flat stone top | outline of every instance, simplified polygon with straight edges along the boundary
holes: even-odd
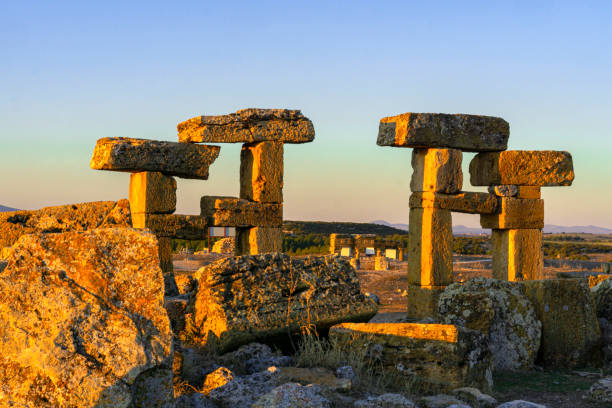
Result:
[[[475,186],[507,185],[528,186],[568,186],[572,184],[574,177],[573,163],[571,153],[564,151],[529,151],[514,150],[494,153],[478,153],[471,162],[469,167],[471,184]]]
[[[315,132],[311,121],[302,114],[300,110],[248,108],[230,114],[214,116],[198,116],[187,120],[177,125],[178,134],[180,142],[199,143],[203,142],[224,143],[249,143],[263,141],[275,141],[287,143],[305,143],[313,140]]]
[[[506,150],[509,136],[509,124],[504,119],[496,117],[476,115],[433,113],[408,113],[382,118],[380,122],[377,144],[383,146],[419,148],[450,148],[473,152],[496,151]]]
[[[447,324],[432,324],[410,323],[342,323],[332,327],[331,331],[349,331],[375,335],[376,334],[388,335],[428,340],[438,340],[456,343],[458,336],[458,330],[456,326]]]

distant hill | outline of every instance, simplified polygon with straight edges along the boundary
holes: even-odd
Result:
[[[329,234],[333,233],[354,234],[374,234],[383,236],[385,235],[406,234],[407,231],[389,226],[372,223],[327,222],[317,221],[293,221],[285,220],[283,223],[283,230],[287,232],[289,231],[300,234]]]
[[[18,211],[18,209],[13,208],[0,205],[0,212],[7,212],[14,211]]]
[[[468,227],[461,225],[453,225],[453,233],[461,235],[461,234],[472,235],[479,235],[488,232],[485,230],[480,228],[476,228]],[[396,224],[392,224],[387,222],[383,220],[375,220],[370,223],[375,224],[383,225],[391,227],[402,230],[406,232],[409,228],[409,224],[402,224],[400,223]]]

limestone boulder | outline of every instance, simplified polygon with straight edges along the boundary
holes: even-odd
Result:
[[[270,366],[281,367],[292,365],[292,361],[291,357],[272,352],[271,348],[267,345],[258,343],[250,343],[240,347],[236,350],[225,354],[219,357],[219,361],[231,367],[236,372],[240,374],[252,374],[267,370]]]
[[[120,227],[131,227],[130,207],[127,199],[116,201],[101,201],[50,207],[46,207],[39,210],[6,212],[0,213],[0,248],[12,246],[21,235],[42,232],[53,232],[84,231],[97,228]]]
[[[24,235],[14,245],[8,259],[8,265],[0,276],[0,382],[0,406],[45,407],[160,407],[172,399],[172,334],[163,302],[164,284],[159,264],[156,238],[152,234],[124,228],[61,233]]]
[[[209,391],[209,398],[217,407],[222,408],[252,407],[253,403],[279,385],[279,372],[275,367],[271,367],[267,370],[246,376],[241,376],[235,377],[230,381]]]
[[[376,304],[360,292],[359,281],[354,270],[344,258],[333,256],[312,256],[300,259],[277,253],[244,256],[221,259],[200,269],[195,275],[198,282],[197,289],[190,301],[187,326],[191,327],[190,340],[208,349],[228,350],[250,342],[299,331],[305,327],[315,327],[319,330],[324,330],[337,323],[348,321],[367,321],[377,312]]]
[[[300,384],[288,382],[275,388],[268,393],[260,397],[252,406],[254,408],[332,408],[331,402],[321,395],[322,390],[319,386],[312,384],[304,386]]]
[[[597,316],[606,319],[612,323],[612,279],[608,278],[591,288],[591,292],[595,303]]]
[[[589,399],[593,401],[605,403],[612,404],[612,377],[607,377],[600,380],[591,386],[589,390],[586,395],[586,399]]]
[[[213,244],[212,252],[214,253],[227,254],[233,254],[234,252],[235,242],[234,238],[230,237],[226,238],[221,239]]]
[[[542,324],[538,318],[534,307],[525,292],[525,288],[518,284],[499,280],[482,278],[473,278],[462,284],[456,283],[449,285],[439,297],[438,306],[438,314],[441,321],[478,330],[488,335],[490,349],[496,369],[520,369],[532,367],[540,347],[541,331]]]

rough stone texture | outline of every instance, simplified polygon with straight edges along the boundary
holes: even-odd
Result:
[[[600,332],[596,314],[596,309],[586,279],[552,279],[548,280],[529,281],[523,282],[527,295],[534,307],[538,318],[542,323],[542,331],[539,358],[544,366],[574,368],[597,363],[599,358]]]
[[[163,237],[158,237],[158,254],[160,262],[160,267],[165,274],[173,272],[173,256],[172,252],[171,239]]]
[[[522,285],[499,280],[482,278],[473,278],[462,284],[456,283],[448,286],[440,296],[438,306],[438,316],[443,322],[475,329],[487,334],[489,338],[489,345],[496,369],[520,369],[532,367],[540,345],[541,323],[538,319],[533,305],[525,293],[525,289]]]
[[[497,196],[504,197],[511,197],[522,198],[537,199],[541,198],[541,190],[540,186],[528,186],[506,185],[497,185],[493,186],[489,186],[488,189],[489,193]]]
[[[258,343],[250,343],[240,347],[234,351],[223,355],[219,357],[221,362],[232,366],[232,369],[241,374],[252,374],[266,370],[270,367],[282,367],[291,365],[292,361],[291,357],[273,353],[270,347],[266,345]]]
[[[251,201],[271,203],[283,203],[283,197],[282,193],[283,187],[283,143],[277,142],[260,142],[252,144],[244,144],[241,150],[240,173],[240,197]]]
[[[481,214],[480,221],[482,228],[495,229],[542,229],[544,226],[544,201],[541,199],[521,199],[509,197],[499,198],[498,214]]]
[[[498,151],[506,149],[509,135],[509,125],[505,120],[496,117],[460,114],[420,113],[405,113],[395,116],[382,118],[380,122],[377,144],[381,146],[424,148],[450,148],[476,152],[483,151]]]
[[[411,207],[409,218],[408,268],[408,279],[410,284],[425,286],[437,286],[450,284],[453,280],[452,273],[452,252],[453,248],[452,239],[452,221],[450,211],[431,208],[420,209]]]
[[[0,280],[0,399],[2,406],[53,407],[127,407],[131,403],[140,407],[159,407],[172,396],[171,364],[172,335],[163,302],[163,278],[158,266],[157,243],[154,235],[129,229],[120,228],[51,234],[23,235],[14,246]]]
[[[140,172],[138,173],[132,173],[130,177],[129,198],[131,213],[173,213],[176,208],[176,180],[159,172]]]
[[[522,151],[514,150],[494,153],[481,153],[475,156],[469,167],[471,185],[476,186],[505,185],[538,186],[566,186],[571,185],[574,178],[573,162],[570,153],[563,151]]]
[[[514,229],[504,230],[492,229],[492,262],[493,278],[501,280],[513,281],[532,280],[544,279],[543,273],[542,230],[538,229]]]
[[[208,236],[208,226],[205,219],[201,216],[189,215],[167,214],[132,214],[132,222],[134,228],[147,228],[159,236],[179,239],[194,240],[206,239]]]
[[[197,292],[191,301],[193,327],[196,333],[191,340],[209,349],[227,350],[254,341],[292,332],[299,332],[301,328],[312,325],[321,331],[341,321],[366,321],[376,313],[376,304],[360,293],[359,282],[354,270],[344,258],[331,256],[296,259],[280,253],[222,259],[200,269],[195,275],[198,282]]]
[[[278,203],[262,203],[250,201],[243,199],[231,197],[203,196],[201,199],[201,216],[205,218],[209,226],[219,226],[250,227],[254,226],[269,227],[282,226],[282,204]]]
[[[608,377],[600,380],[591,386],[589,390],[586,395],[586,398],[594,401],[612,404],[612,377]]]
[[[276,109],[262,109],[252,108],[240,110],[235,113],[216,116],[198,116],[178,124],[177,129],[180,142],[199,143],[203,142],[222,143],[249,143],[265,141],[274,141],[286,143],[305,143],[314,140],[315,132],[312,122],[298,110]]]
[[[547,408],[546,406],[527,401],[521,400],[513,400],[515,401],[506,402],[498,406],[497,408]]]
[[[469,387],[464,387],[453,390],[453,394],[459,399],[468,403],[474,408],[494,408],[498,405],[498,401],[491,396],[483,393],[479,390],[475,388]]]
[[[411,401],[402,395],[401,394],[387,393],[379,396],[373,397],[369,397],[364,400],[359,400],[354,403],[354,408],[416,408],[416,405]]]
[[[335,375],[339,378],[344,378],[348,379],[352,381],[356,379],[356,375],[352,367],[353,366],[348,365],[346,366],[342,366],[337,368],[335,372]]]
[[[450,395],[440,394],[438,395],[429,396],[421,397],[418,401],[420,407],[425,408],[449,408],[455,406],[459,406],[463,407],[464,405],[460,400]]]
[[[454,149],[413,149],[411,165],[412,163],[413,172],[410,185],[411,191],[416,192],[426,191],[453,194],[459,192],[462,188],[463,178],[461,166],[462,160],[462,151]]]
[[[209,168],[219,155],[220,147],[216,146],[199,145],[131,138],[102,138],[97,141],[90,164],[91,168],[97,170],[107,170],[127,172],[141,172],[146,171],[161,172],[167,175],[190,179],[208,179]]]
[[[178,398],[174,401],[172,408],[216,408],[218,407],[202,394],[197,392],[190,395],[183,394]]]
[[[409,204],[410,208],[434,208],[443,209],[455,212],[475,214],[492,214],[496,213],[498,205],[498,199],[493,195],[485,193],[473,192],[461,192],[457,194],[444,194],[429,192],[415,192],[410,195]]]
[[[235,242],[234,238],[228,237],[219,240],[213,244],[212,253],[228,254],[233,255],[234,252]]]
[[[254,408],[332,408],[331,402],[321,395],[321,388],[314,384],[304,386],[296,383],[286,383],[275,388],[268,393],[260,397],[252,406]]]
[[[321,367],[305,368],[307,367],[283,367],[279,369],[281,382],[294,382],[302,385],[315,384],[329,390],[343,392],[347,392],[351,390],[352,384],[352,380],[345,378],[339,378],[329,369]]]
[[[118,227],[131,227],[130,209],[128,200],[123,199],[118,201],[108,201],[92,202],[51,207],[46,207],[39,210],[7,212],[0,213],[0,248],[12,246],[21,235],[41,232],[45,233],[50,232],[83,231],[97,228]]]
[[[282,228],[270,227],[262,227],[244,228],[238,227],[236,230],[236,246],[235,251],[236,255],[253,255],[266,253],[281,252],[282,250],[283,235]]]
[[[329,337],[341,347],[349,347],[361,350],[367,347],[370,357],[378,360],[388,369],[398,371],[406,375],[416,375],[419,380],[428,384],[431,389],[450,390],[464,386],[470,386],[487,389],[492,386],[491,357],[485,335],[477,331],[451,325],[406,323],[344,323],[331,327]]]
[[[375,259],[375,270],[377,271],[381,271],[388,270],[389,268],[389,263],[388,259],[384,256],[377,256]]]
[[[209,397],[215,404],[218,408],[227,408],[252,407],[254,401],[271,390],[278,385],[279,372],[275,367],[271,367],[267,370],[247,376],[238,377],[222,386],[211,390]]]
[[[208,396],[212,390],[220,387],[228,383],[234,379],[234,374],[228,369],[224,367],[219,367],[219,368],[206,376],[204,383],[200,391],[204,395]]]
[[[591,290],[596,307],[596,313],[598,317],[606,318],[608,321],[612,322],[612,279],[606,279],[601,282],[592,288]]]
[[[612,275],[608,274],[599,274],[597,275],[592,275],[588,276],[588,283],[590,288],[592,288],[597,285],[603,281],[612,277]]]
[[[437,314],[437,308],[439,296],[444,290],[446,286],[421,286],[409,284],[406,291],[407,307],[407,316],[412,319],[434,318]]]

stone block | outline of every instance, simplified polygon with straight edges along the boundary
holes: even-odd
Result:
[[[171,273],[173,272],[173,258],[171,242],[171,238],[163,237],[158,237],[158,250],[160,262],[160,268],[164,274]]]
[[[132,214],[132,223],[134,228],[148,228],[159,237],[164,237],[191,240],[200,240],[208,238],[208,226],[205,219],[201,216],[189,215],[167,214],[144,214]]]
[[[166,214],[173,213],[176,208],[176,180],[159,172],[140,172],[138,173],[132,173],[130,177],[129,198],[131,213],[159,213]]]
[[[283,143],[279,142],[258,142],[260,143],[244,144],[241,151],[240,174],[240,198],[258,202],[282,203],[283,199],[282,191],[283,189]]]
[[[375,261],[375,270],[378,271],[384,271],[389,269],[389,263],[388,259],[384,256],[376,256]]]
[[[282,204],[270,203],[260,203],[232,197],[203,196],[201,199],[201,216],[205,218],[208,226],[222,226],[245,227],[259,226],[263,227],[282,226]]]
[[[523,282],[528,297],[534,306],[538,318],[542,323],[541,345],[539,354],[543,364],[550,367],[561,367],[570,368],[586,366],[597,362],[599,355],[600,329],[597,319],[595,305],[586,279],[549,279]]]
[[[146,171],[161,172],[167,175],[190,179],[208,179],[209,166],[215,161],[219,154],[220,147],[216,146],[200,145],[130,138],[102,138],[97,141],[90,164],[91,168],[97,170],[108,170],[126,172],[141,172]]]
[[[478,153],[471,162],[469,167],[471,184],[475,186],[508,185],[531,186],[566,186],[571,185],[574,178],[573,162],[570,153],[563,151],[524,151],[515,150],[491,153]]]
[[[429,390],[448,391],[460,387],[468,386],[489,391],[492,385],[492,361],[486,336],[477,331],[451,325],[407,323],[344,323],[331,327],[329,337],[339,346],[359,350],[367,349],[369,357],[379,361],[388,370],[398,372],[404,375],[413,376],[427,385]]]
[[[248,228],[238,227],[236,230],[236,247],[235,252],[236,256],[243,255],[251,255],[275,252],[282,252],[283,233],[282,228],[268,227],[256,227]]]
[[[512,281],[533,280],[543,279],[542,229],[512,229],[506,230],[492,229],[492,261],[493,279]]]
[[[455,149],[431,149],[413,149],[411,165],[412,163],[413,172],[410,185],[411,191],[427,191],[451,194],[459,192],[462,187],[463,178],[461,166],[462,158],[462,151]]]
[[[410,195],[409,204],[410,208],[434,208],[463,213],[478,214],[492,214],[496,213],[498,205],[498,201],[497,197],[491,194],[476,192],[461,192],[457,194],[445,194],[429,192],[415,192]]]
[[[499,200],[498,210],[497,214],[487,214],[481,215],[480,220],[482,228],[495,229],[542,229],[544,226],[544,201],[541,199],[521,199],[510,197],[501,197]]]
[[[435,286],[446,285],[453,282],[452,269],[452,257],[453,245],[451,211],[432,208],[411,208],[409,219],[408,266],[408,276],[410,284],[422,286]]]
[[[330,253],[335,253],[341,251],[342,248],[354,248],[354,237],[349,234],[340,234],[334,233],[330,235]]]
[[[426,318],[434,318],[437,316],[438,300],[445,289],[445,286],[420,286],[412,284],[409,284],[407,290],[407,318],[415,320],[420,320]]]
[[[396,116],[386,117],[380,121],[377,145],[384,146],[422,148],[450,148],[473,152],[506,150],[509,133],[509,125],[505,120],[496,117],[460,114],[412,113],[405,113]]]
[[[511,197],[531,199],[540,199],[541,197],[540,186],[528,186],[506,185],[497,185],[493,186],[489,186],[488,189],[489,193],[501,197]]]
[[[276,109],[244,109],[230,114],[215,116],[198,116],[178,124],[177,129],[180,142],[199,143],[203,142],[222,143],[249,143],[265,141],[274,141],[286,143],[304,143],[313,141],[315,133],[312,122],[298,110]]]

